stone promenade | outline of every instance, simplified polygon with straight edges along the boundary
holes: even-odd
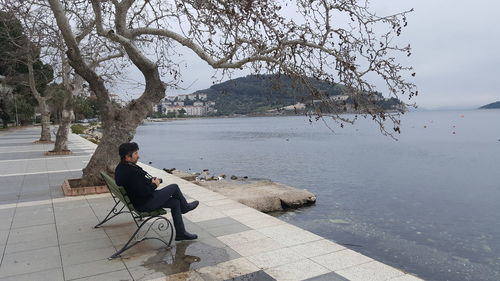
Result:
[[[74,153],[68,156],[44,156],[44,152],[52,149],[52,145],[32,143],[39,137],[40,128],[33,127],[23,129],[0,132],[0,247],[1,251],[0,280],[185,280],[201,281],[218,280],[322,280],[330,281],[351,280],[369,281],[374,280],[415,281],[420,279],[374,260],[312,233],[250,208],[194,184],[168,174],[161,170],[141,164],[151,175],[163,178],[164,185],[176,182],[190,199],[200,200],[200,207],[184,216],[188,231],[200,235],[198,240],[186,242],[175,242],[170,249],[165,249],[159,241],[148,240],[125,252],[120,259],[108,260],[111,255],[125,243],[136,228],[129,214],[121,214],[97,229],[92,228],[112,209],[113,201],[109,194],[72,197],[64,197],[61,186],[64,179],[81,177],[81,169],[85,166],[96,146],[76,135],[70,135],[69,147]]]

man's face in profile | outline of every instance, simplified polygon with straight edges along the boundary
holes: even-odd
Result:
[[[125,155],[125,160],[128,162],[136,164],[138,161],[140,157],[139,158],[139,154],[138,151],[134,151],[136,152],[133,152],[131,156],[127,155],[126,157]]]

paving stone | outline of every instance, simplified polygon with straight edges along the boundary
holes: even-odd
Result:
[[[83,232],[72,233],[68,233],[64,234],[58,233],[59,235],[59,242],[61,245],[73,243],[83,241],[92,241],[96,239],[100,239],[108,237],[105,232],[100,229],[93,229],[92,232],[82,231]]]
[[[228,217],[223,217],[225,218],[221,218],[199,222],[196,224],[203,228],[207,229],[208,228],[213,228],[228,225],[232,224],[239,223],[238,221],[232,218]]]
[[[350,281],[334,272],[329,272],[331,273],[328,273],[314,277],[304,280],[305,281]]]
[[[211,234],[217,237],[217,236],[221,236],[230,234],[239,233],[245,231],[251,230],[251,228],[240,223],[236,223],[234,224],[228,225],[212,228],[208,228],[207,231]]]
[[[59,249],[58,247],[49,247],[45,248],[14,253],[5,254],[0,269],[0,277],[4,277],[47,270],[62,267],[60,258]]]
[[[31,216],[25,215],[27,216],[18,216],[16,212],[16,216],[15,216],[12,224],[12,228],[19,228],[23,227],[41,225],[50,224],[54,224],[55,222],[54,217],[52,214],[46,213],[32,214]]]
[[[157,264],[159,265],[153,265],[141,266],[130,268],[129,269],[131,275],[133,279],[133,280],[140,281],[163,280],[161,281],[167,280],[169,280],[165,278],[170,274],[161,270],[161,264]]]
[[[244,205],[237,203],[233,200],[229,199],[221,199],[219,200],[205,201],[202,203],[208,206],[217,206],[224,205],[237,204],[241,206],[239,207],[243,207]]]
[[[350,280],[355,281],[365,281],[363,280],[380,281],[387,280],[393,278],[404,275],[404,272],[401,271],[377,261],[373,261],[355,266],[342,270],[335,272],[340,275]]]
[[[297,245],[290,247],[292,249],[300,253],[305,257],[309,258],[322,255],[341,250],[345,249],[345,247],[325,239],[315,241]]]
[[[189,271],[180,273],[172,275],[171,275],[158,279],[148,280],[151,281],[207,281],[202,278],[200,274],[192,270]]]
[[[0,244],[5,245],[7,241],[8,236],[10,231],[8,229],[6,230],[0,230]]]
[[[239,244],[266,238],[266,236],[259,232],[255,230],[249,230],[242,232],[218,237],[219,240],[226,244],[230,246],[233,246]]]
[[[362,264],[368,262],[372,261],[372,259],[363,255],[348,249],[343,250],[324,255],[311,258],[311,259],[319,264],[324,266],[329,269],[333,271],[341,270],[350,267]]]
[[[237,252],[244,257],[258,254],[260,253],[272,251],[278,249],[287,247],[274,240],[270,238],[266,237],[265,238],[238,244],[233,244],[231,247]]]
[[[275,279],[269,275],[264,271],[260,270],[260,271],[250,273],[236,277],[229,279],[223,280],[226,281],[247,281],[251,280],[260,281],[276,281],[276,279]]]
[[[67,266],[64,267],[65,279],[69,280],[86,277],[89,277],[100,274],[105,273],[117,271],[124,270],[126,269],[124,263],[119,259],[110,260],[106,259],[99,260],[90,262]]]
[[[1,278],[2,281],[32,281],[36,280],[43,281],[63,281],[63,272],[62,268],[53,268],[55,269],[50,269],[48,270],[35,272],[31,273],[14,275],[9,277]]]
[[[8,242],[5,251],[6,253],[10,253],[23,251],[35,249],[45,248],[51,246],[58,246],[57,234],[56,233],[55,224],[48,224],[46,225],[32,226],[28,227],[13,229],[11,230]]]
[[[221,212],[231,217],[239,216],[244,215],[254,214],[258,216],[265,216],[263,213],[256,210],[252,208],[245,206],[241,207],[243,208],[227,209],[221,211]]]
[[[328,269],[308,259],[304,259],[296,262],[289,263],[276,267],[265,270],[269,275],[278,280],[296,281],[303,280],[309,278],[318,276],[330,272]]]
[[[120,271],[115,271],[96,275],[82,278],[74,279],[72,280],[79,281],[102,281],[107,280],[105,281],[118,280],[132,280],[132,277],[128,270],[118,270]]]
[[[88,249],[84,248],[78,251],[72,250],[68,250],[68,247],[63,251],[64,247],[69,245],[61,245],[61,252],[63,265],[65,268],[69,266],[84,263],[106,259],[113,255],[117,251],[113,245],[108,241],[109,245],[105,244],[100,247],[95,247],[94,244],[100,244],[95,239],[92,243],[86,242],[85,245],[89,247]],[[100,239],[101,241],[104,239]]]
[[[257,230],[261,233],[275,240],[280,241],[283,245],[291,246],[305,243],[322,239],[322,237],[297,227],[287,224],[281,225],[259,229]]]
[[[281,220],[271,217],[263,218],[259,218],[255,219],[254,217],[250,217],[246,218],[244,217],[242,218],[238,218],[238,220],[242,222],[244,224],[254,229],[258,229],[285,224],[285,222]]]
[[[409,274],[405,274],[405,275],[391,279],[389,280],[392,281],[421,281],[423,280],[415,276]]]
[[[193,222],[198,222],[210,220],[227,217],[226,215],[209,207],[205,207],[201,206],[199,207],[193,211],[186,214],[184,216]]]
[[[304,259],[300,254],[288,248],[280,249],[262,253],[247,257],[247,259],[257,266],[261,269],[265,269],[275,267],[289,263],[290,263]]]
[[[257,267],[245,258],[240,258],[226,262],[225,262],[212,266],[201,268],[196,270],[204,279],[211,280],[224,280],[233,278],[254,272],[259,271]]]

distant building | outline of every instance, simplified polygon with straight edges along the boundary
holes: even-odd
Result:
[[[192,100],[193,100],[193,101],[198,99],[198,95],[194,93],[192,94],[187,95],[187,99]]]
[[[202,106],[185,106],[184,108],[186,112],[186,115],[193,116],[201,116],[206,114],[207,112],[206,107]]]
[[[201,116],[205,115],[209,113],[215,113],[218,111],[214,108],[216,103],[212,101],[206,101],[207,97],[207,94],[201,93],[202,94],[193,93],[193,94],[173,96],[168,96],[162,99],[160,103],[154,106],[153,107],[153,112],[159,113],[165,115],[169,113],[173,113],[178,114],[179,110],[183,109],[186,113],[187,116]],[[192,105],[186,105],[191,103],[187,101],[192,101]]]
[[[285,110],[302,110],[306,108],[305,104],[301,103],[297,103],[297,104],[284,107],[282,108]]]
[[[333,101],[337,101],[337,102],[341,101],[345,101],[350,97],[347,95],[337,95],[333,96],[330,96],[330,99]]]
[[[118,104],[122,107],[125,107],[127,104],[127,102],[123,101],[118,95],[114,94],[112,94],[110,93],[109,95],[112,101],[116,102]]]

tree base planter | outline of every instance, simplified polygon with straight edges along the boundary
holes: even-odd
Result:
[[[99,186],[95,186],[81,187],[79,183],[80,183],[81,179],[66,179],[62,185],[62,189],[65,196],[76,196],[93,194],[108,193],[109,193],[109,191],[106,185]]]
[[[49,151],[45,153],[46,156],[63,155],[69,155],[73,154],[72,151],[68,150],[64,150],[62,151]]]
[[[53,141],[43,141],[37,140],[32,143],[37,144],[52,144],[55,142]]]

